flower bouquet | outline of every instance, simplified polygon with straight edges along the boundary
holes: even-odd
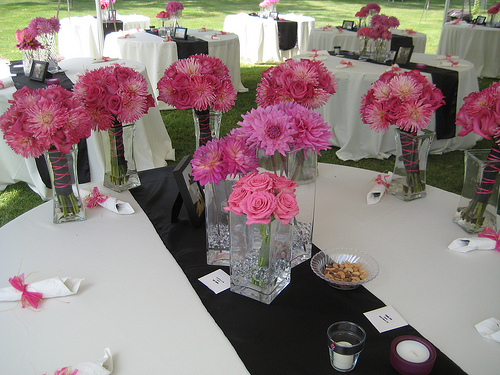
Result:
[[[202,54],[197,54],[188,58],[177,61],[170,65],[157,85],[159,93],[158,98],[166,103],[179,109],[192,108],[195,121],[196,148],[207,143],[210,139],[219,137],[221,113],[229,110],[235,103],[236,95],[227,66],[218,58]],[[216,115],[219,121],[212,121]],[[211,107],[215,112],[210,113]]]
[[[0,128],[3,132],[6,143],[18,154],[26,158],[31,157],[38,157],[44,153],[49,167],[54,191],[54,223],[86,219],[84,209],[79,198],[78,181],[76,173],[76,160],[72,161],[69,157],[72,146],[78,143],[81,138],[88,138],[91,133],[91,123],[81,104],[71,92],[57,85],[52,85],[42,89],[30,89],[25,87],[15,92],[11,101],[11,105],[0,118]]]
[[[117,64],[93,70],[87,70],[84,74],[80,75],[73,89],[76,97],[82,102],[88,116],[96,129],[107,133],[109,146],[104,149],[109,152],[104,179],[104,186],[119,192],[141,185],[136,169],[133,154],[133,139],[134,125],[121,125],[135,122],[148,112],[149,108],[154,106],[154,99],[148,92],[147,80],[139,73],[128,67]],[[130,131],[131,135],[124,134]],[[126,142],[127,138],[131,142]]]
[[[36,36],[31,29],[28,27],[21,30],[18,29],[16,32],[16,40],[18,44],[16,45],[22,53],[23,68],[25,76],[29,76],[30,74],[32,63],[35,58],[39,58],[37,53],[35,57],[35,54],[39,49],[44,48],[42,44],[36,39]]]
[[[354,16],[359,18],[358,26],[358,30],[361,28],[366,27],[367,23],[369,25],[368,18],[373,16],[374,15],[379,13],[381,9],[379,5],[375,3],[370,3],[365,6],[362,7]]]
[[[179,25],[177,21],[182,15],[182,11],[184,7],[182,3],[178,1],[169,1],[167,4],[165,9],[168,16],[168,19],[172,19],[172,23],[171,27],[175,29],[175,27],[178,27]]]
[[[102,21],[114,20],[115,19],[110,16],[110,12],[113,12],[114,4],[117,0],[100,0],[101,17]]]
[[[279,177],[271,173],[251,173],[243,177],[233,185],[233,191],[229,196],[227,209],[230,213],[231,253],[230,267],[231,281],[231,291],[247,296],[268,304],[288,285],[290,281],[292,238],[292,226],[288,223],[298,214],[299,210],[295,194],[296,183],[284,177]]]
[[[226,203],[234,182],[239,177],[247,173],[257,171],[258,163],[255,152],[246,145],[244,141],[233,136],[229,135],[220,139],[214,139],[199,147],[195,152],[191,161],[192,167],[192,178],[205,188],[205,207],[207,254],[207,264],[229,266],[229,214],[222,208]]]
[[[490,26],[494,26],[495,18],[498,13],[499,13],[500,9],[500,2],[496,3],[498,4],[492,6],[488,9],[487,13],[490,17],[490,18],[488,22]]]
[[[424,130],[433,114],[444,102],[442,92],[428,81],[418,70],[406,71],[393,67],[390,71],[386,72],[376,81],[362,98],[360,113],[362,121],[375,131],[384,132],[392,125],[396,125],[399,138],[396,142],[397,149],[396,164],[390,192],[399,198],[405,200],[411,200],[425,196],[425,169],[426,157],[422,158],[419,151],[426,150],[425,157],[433,137],[433,133]],[[417,135],[418,130],[428,134],[422,137]],[[424,146],[420,143],[425,140]]]
[[[276,104],[282,102],[294,102],[311,109],[315,109],[325,104],[329,97],[336,92],[336,82],[334,76],[321,61],[304,59],[298,61],[290,59],[282,63],[263,72],[262,78],[257,87],[257,104],[260,106],[267,106]]]
[[[317,173],[317,156],[321,150],[330,149],[331,127],[326,123],[321,115],[301,105],[291,102],[287,102],[263,107],[259,107],[242,116],[243,120],[237,124],[241,126],[232,132],[237,137],[244,140],[258,155],[261,169],[287,178],[298,183],[297,194],[300,210],[300,214],[295,218],[293,231],[294,239],[292,258],[292,267],[310,258],[312,249],[312,238],[315,202],[315,185]]]
[[[464,103],[457,114],[456,119],[456,125],[462,127],[457,136],[464,136],[473,132],[487,139],[493,139],[493,144],[490,150],[470,150],[466,155],[466,171],[462,196],[454,220],[457,224],[469,233],[478,233],[487,226],[496,230],[498,187],[497,178],[500,168],[500,83],[497,82],[480,92],[473,92],[464,98]]]
[[[374,42],[375,46],[373,60],[384,62],[387,57],[387,53],[390,47],[389,42],[392,38],[391,28],[397,28],[400,24],[398,19],[393,16],[387,16],[383,14],[374,14],[371,20],[371,29],[370,37]]]
[[[30,31],[31,35],[35,36],[43,48],[39,49],[39,59],[49,63],[48,70],[51,74],[59,71],[56,41],[56,35],[59,31],[60,27],[60,23],[58,18],[54,17],[48,19],[46,18],[38,17],[30,21],[28,28]]]

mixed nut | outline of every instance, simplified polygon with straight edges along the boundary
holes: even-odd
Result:
[[[335,263],[337,262],[330,263],[325,266],[324,274],[326,277],[335,281],[346,282],[358,282],[365,279],[367,276],[366,270],[362,266],[362,262],[353,263],[346,261],[341,262],[343,263]]]

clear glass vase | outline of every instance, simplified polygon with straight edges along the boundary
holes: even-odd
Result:
[[[45,47],[39,50],[39,58],[40,60],[48,62],[48,72],[55,73],[59,71],[58,60],[57,48],[56,41],[57,34],[54,32],[50,33],[41,34],[38,38],[40,43]]]
[[[410,201],[416,199],[426,197],[426,172],[428,155],[435,132],[424,129],[421,134],[415,135],[396,128],[396,150],[395,165],[391,184],[389,188],[389,192],[396,197],[405,201]]]
[[[223,209],[232,190],[235,180],[225,179],[227,180],[220,181],[218,185],[214,183],[209,183],[204,186],[205,204],[206,237],[207,255],[207,264],[223,266],[229,266],[230,252],[229,219],[229,213]]]
[[[100,131],[103,138],[103,144],[105,164],[105,172],[103,185],[110,189],[118,192],[122,192],[141,185],[136,166],[134,154],[134,146],[135,124],[129,124],[123,125],[116,121],[113,126],[106,131]]]
[[[283,224],[277,220],[273,220],[268,224],[246,224],[247,215],[236,215],[230,211],[230,239],[231,243],[230,258],[230,290],[234,292],[265,303],[269,305],[290,282],[291,266],[292,226]]]
[[[220,134],[220,130],[222,115],[222,113],[211,109],[201,110],[192,109],[194,123],[196,143],[196,149],[200,146],[205,144],[212,139],[219,138]]]
[[[371,55],[371,40],[368,38],[360,35],[359,40],[359,58],[362,59],[369,59]]]
[[[37,56],[37,52],[34,50],[22,50],[22,57],[23,69],[25,76],[29,77],[31,70],[32,64],[35,59],[35,53]]]
[[[388,40],[378,39],[374,41],[374,45],[372,51],[372,60],[383,63],[387,60],[389,54],[390,48],[390,41]]]
[[[296,195],[299,208],[299,214],[292,220],[293,232],[292,267],[293,267],[311,258],[312,248],[312,238],[314,221],[317,169],[317,155],[314,151],[300,149],[287,152],[285,157],[277,152],[273,155],[267,155],[261,150],[257,151],[260,165],[260,171],[265,171],[277,174],[279,176],[284,176],[300,185],[296,188]]]
[[[85,209],[81,199],[78,186],[77,157],[78,150],[77,146],[73,145],[69,153],[65,154],[59,151],[55,148],[44,152],[44,156],[46,161],[52,185],[53,199],[53,223],[59,224],[60,223],[85,220]]]
[[[500,160],[500,150],[495,148],[491,149],[465,150],[465,169],[463,189],[453,221],[468,233],[478,233],[487,228],[491,228],[497,231],[498,213],[499,182]]]

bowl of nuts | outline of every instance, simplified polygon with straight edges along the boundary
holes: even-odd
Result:
[[[372,280],[378,275],[379,269],[378,263],[369,255],[361,251],[349,248],[331,248],[319,252],[312,257],[310,264],[313,271],[320,278],[328,282],[330,286],[338,289],[349,290],[353,289]]]

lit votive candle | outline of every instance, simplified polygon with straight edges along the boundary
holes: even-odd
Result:
[[[434,347],[429,342],[422,338],[414,336],[402,336],[395,339],[391,344],[390,361],[391,365],[401,374],[406,375],[426,375],[431,372],[436,358],[436,353]]]
[[[341,354],[334,352],[333,355],[333,364],[337,369],[344,370],[349,370],[352,368],[354,359],[354,355],[347,355]],[[336,345],[338,345],[342,347],[352,347],[352,344],[346,341],[341,341],[336,343]]]

